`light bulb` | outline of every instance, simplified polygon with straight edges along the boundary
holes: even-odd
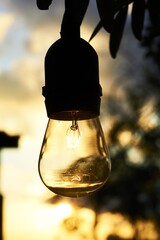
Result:
[[[102,93],[102,89],[99,83],[99,73],[98,56],[96,52],[90,44],[80,37],[79,25],[75,24],[72,29],[64,17],[61,32],[61,38],[51,45],[46,54],[45,59],[45,85],[42,89],[42,93],[45,98],[46,111],[49,119],[40,154],[38,168],[41,179],[48,189],[57,194],[69,197],[82,197],[90,194],[96,191],[104,185],[110,174],[111,167],[109,155],[101,125],[98,117],[100,114],[100,106]]]
[[[100,122],[98,117],[85,120],[66,120],[62,121],[51,119],[49,119],[40,154],[38,167],[40,176],[45,186],[53,192],[60,195],[70,197],[82,197],[90,194],[96,191],[104,185],[109,176],[111,167],[109,154]]]

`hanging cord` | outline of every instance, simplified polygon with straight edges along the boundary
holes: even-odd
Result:
[[[65,10],[62,22],[61,29],[61,37],[70,37],[68,38],[76,37],[80,37],[80,27],[85,14],[89,3],[89,0],[65,0]]]
[[[80,35],[80,26],[82,22],[87,9],[88,8],[89,0],[65,0],[65,11],[63,17],[61,28],[61,37],[71,37],[75,36],[79,37]],[[40,10],[48,10],[53,0],[36,0],[37,6]]]
[[[64,13],[62,22],[61,27],[61,37],[64,38],[72,38],[74,37],[79,38],[80,36],[80,25],[77,20],[75,16],[76,15],[75,13],[74,4],[75,0],[65,0],[65,11]]]

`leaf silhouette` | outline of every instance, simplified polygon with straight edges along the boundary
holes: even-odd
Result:
[[[142,36],[142,32],[144,23],[145,7],[145,0],[135,0],[132,7],[131,20],[131,24],[133,33],[135,37],[139,40],[141,40]]]
[[[51,5],[52,1],[53,0],[37,0],[37,7],[41,10],[48,10],[50,5]]]
[[[116,55],[118,51],[122,37],[125,24],[126,19],[127,17],[128,9],[128,5],[124,7],[116,14],[114,21],[114,24],[113,29],[110,36],[110,40],[109,44],[111,56],[114,58],[116,58]]]
[[[135,1],[133,0],[115,0],[117,1],[113,0],[114,2],[115,11],[119,11],[119,10],[127,5],[128,5],[133,2]]]
[[[102,24],[102,25],[106,31],[110,33],[112,29],[113,24],[114,10],[113,0],[96,0],[97,4],[97,6],[99,14]]]
[[[100,30],[102,27],[102,22],[100,21],[95,28],[89,40],[89,42],[93,39]]]
[[[159,26],[160,17],[160,13],[159,15],[160,11],[160,1],[158,1],[148,0],[147,3],[147,5],[149,13],[150,19],[153,25],[157,25],[158,24]]]

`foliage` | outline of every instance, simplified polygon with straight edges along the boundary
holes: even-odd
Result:
[[[131,27],[134,35],[137,40],[141,41],[142,39],[144,27],[146,13],[149,13],[150,20],[153,27],[152,35],[155,37],[160,35],[160,29],[159,25],[160,17],[160,2],[156,0],[96,0],[98,12],[99,14],[100,20],[93,32],[90,38],[90,41],[95,37],[102,27],[104,28],[106,32],[110,34],[110,42],[109,47],[111,56],[115,59],[120,45],[123,34],[124,29],[129,7],[128,6],[132,3],[131,16]],[[89,0],[65,0],[65,11],[63,20],[69,17],[71,21],[76,23],[80,26],[89,4]],[[43,10],[47,10],[52,2],[52,0],[37,0],[37,5],[39,9]]]

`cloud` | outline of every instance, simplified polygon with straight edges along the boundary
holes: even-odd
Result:
[[[10,13],[2,12],[0,15],[1,28],[0,33],[0,43],[3,41],[7,33],[12,25],[14,21],[14,15]]]
[[[27,0],[29,1],[23,0],[8,0],[4,3],[3,3],[6,9],[11,12],[22,17],[30,27],[34,27],[38,25],[38,24],[42,24],[45,22],[51,23],[51,21],[57,21],[57,19],[62,19],[64,10],[64,2],[63,0],[59,0],[53,1],[53,2],[49,10],[45,10],[43,11],[39,10],[36,4],[36,0]]]
[[[13,64],[12,68],[8,71],[7,72],[3,71],[0,75],[0,86],[1,84],[0,93],[0,98],[6,100],[4,101],[8,101],[9,99],[13,101],[13,99],[18,102],[19,100],[24,101],[25,101],[29,98],[34,97],[34,99],[37,94],[38,96],[38,91],[40,88],[40,86],[42,78],[42,73],[43,69],[42,69],[40,64],[35,63],[31,58],[24,58],[20,60],[19,60]]]
[[[42,123],[46,117],[46,113],[44,103],[44,99],[41,94],[42,90],[41,91],[42,83],[42,72],[43,68],[38,64],[29,58],[24,58],[14,63],[10,71],[4,72],[0,74],[0,112],[1,116],[0,121],[0,128],[5,130],[9,132],[15,132],[20,133],[24,135],[31,135],[40,129],[39,124],[41,127]]]
[[[55,25],[54,29],[53,27],[50,23],[50,25],[46,25],[42,24],[44,25],[39,26],[32,31],[32,32],[29,36],[28,41],[27,39],[26,45],[27,51],[28,51],[33,54],[43,54],[44,57],[45,53],[52,43],[58,39],[59,37],[60,39],[60,31],[59,26]]]
[[[32,25],[32,27],[39,25],[37,24],[42,24],[45,22],[49,24],[54,24],[54,22],[59,22],[61,23],[63,16],[65,8],[65,1],[63,0],[53,0],[49,10],[39,10],[36,3],[36,0],[27,0],[29,1],[23,0],[7,0],[4,4],[10,11],[23,16],[28,23],[28,24]],[[96,1],[91,0],[84,18],[85,25],[87,22],[92,25],[94,22],[94,27],[96,26],[99,20],[99,16],[96,4]]]

